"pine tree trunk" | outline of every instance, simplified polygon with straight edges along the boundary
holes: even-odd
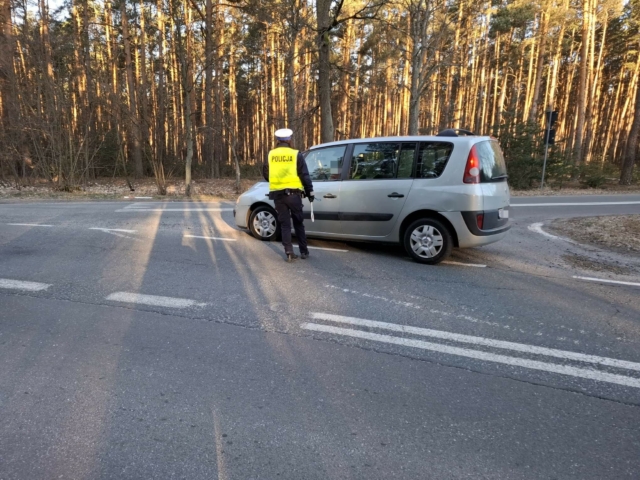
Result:
[[[331,96],[331,85],[330,40],[329,31],[331,27],[331,15],[330,11],[331,5],[331,0],[316,0],[317,18],[317,42],[319,51],[318,70],[318,83],[321,123],[321,142],[324,143],[333,141],[335,137],[332,113]]]
[[[528,121],[533,124],[536,121],[538,113],[538,107],[544,69],[545,63],[547,30],[548,22],[548,17],[544,10],[541,14],[541,24],[539,32],[539,37],[538,44],[539,44],[536,70],[536,74],[534,86],[533,95]]]
[[[123,33],[123,41],[125,53],[125,65],[127,84],[128,103],[129,111],[129,137],[131,140],[131,148],[134,160],[136,177],[139,178],[143,176],[143,171],[141,147],[140,139],[141,139],[140,123],[138,113],[138,108],[136,96],[136,90],[133,71],[134,66],[132,60],[128,21],[126,13],[126,5],[123,1],[121,4],[121,22]]]
[[[590,0],[583,0],[582,44],[581,49],[578,100],[576,107],[577,111],[577,119],[574,148],[574,165],[578,166],[582,164],[583,156],[583,146],[584,130],[586,110],[586,98],[588,86],[588,67],[589,37],[591,29],[591,4]]]
[[[633,122],[626,146],[622,167],[621,176],[619,181],[620,185],[631,185],[633,177],[633,169],[638,156],[638,146],[640,131],[640,82],[636,82],[635,108]]]

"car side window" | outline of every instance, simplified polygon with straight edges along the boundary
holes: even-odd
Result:
[[[399,179],[408,178],[412,178],[414,160],[416,148],[416,143],[408,143],[406,144],[402,144],[402,148],[399,156],[397,178]]]
[[[305,160],[311,178],[313,182],[324,181],[340,180],[341,176],[342,168],[346,146],[339,146],[315,149],[306,153]]]
[[[453,149],[453,144],[446,142],[426,142],[421,144],[418,159],[416,171],[416,178],[437,178],[441,176],[449,160]]]
[[[354,180],[377,179],[387,179],[396,178],[398,170],[398,160],[400,149],[400,143],[392,142],[378,142],[374,143],[355,144],[354,146],[349,174],[349,179]]]

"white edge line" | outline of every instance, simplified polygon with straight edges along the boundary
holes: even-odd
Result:
[[[576,279],[595,282],[607,283],[624,285],[631,286],[635,286],[640,287],[640,283],[621,281],[610,280],[591,277],[573,276],[574,279]]]
[[[42,227],[53,227],[53,225],[43,224],[33,224],[15,223],[7,223],[7,225],[16,226],[23,226]]]
[[[381,329],[430,337],[497,348],[511,350],[526,353],[556,357],[561,359],[579,361],[638,371],[640,371],[640,363],[562,350],[536,346],[461,334],[450,332],[369,320],[330,314],[312,312],[310,316],[314,319]]]
[[[347,336],[380,342],[427,350],[513,366],[554,373],[632,387],[640,388],[640,379],[588,369],[554,364],[474,350],[465,349],[441,344],[436,344],[419,340],[403,338],[349,329],[310,323],[304,323],[301,328],[308,330]]]
[[[129,233],[133,234],[138,232],[136,230],[118,229],[112,229],[96,227],[89,227],[90,230],[94,230],[106,232],[114,232]]]
[[[557,206],[595,206],[618,205],[633,205],[640,204],[640,201],[622,201],[620,202],[599,202],[569,203],[555,203],[515,204],[514,203],[510,204],[510,207],[534,207]]]
[[[127,292],[116,292],[106,297],[106,300],[127,303],[135,303],[153,306],[169,307],[176,308],[183,308],[196,306],[200,307],[208,305],[205,303],[200,303],[190,299],[177,298],[142,294]]]
[[[0,279],[0,288],[11,289],[23,290],[30,291],[38,291],[45,290],[51,286],[50,284],[39,283],[35,282],[23,281],[7,279]]]
[[[137,199],[151,199],[154,197],[146,196],[137,196],[133,198]]]
[[[486,268],[487,266],[488,265],[480,264],[471,264],[453,261],[442,261],[441,263],[445,264],[461,266],[470,267],[482,268]]]
[[[190,235],[186,235],[185,233],[184,237],[187,238],[209,239],[213,240],[228,241],[232,241],[234,242],[238,240],[236,239],[231,238],[215,237],[204,236]]]

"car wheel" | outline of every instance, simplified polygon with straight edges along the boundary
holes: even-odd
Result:
[[[265,206],[260,206],[253,211],[250,216],[249,225],[250,230],[253,236],[259,240],[268,241],[275,240],[279,233],[279,225],[278,225],[276,212],[272,208]]]
[[[422,218],[412,223],[405,232],[404,237],[404,247],[407,252],[416,262],[435,265],[439,263],[449,256],[452,250],[453,244],[452,236],[448,228],[444,226],[442,222],[432,218]]]

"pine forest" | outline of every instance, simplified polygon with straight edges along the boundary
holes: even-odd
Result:
[[[498,138],[505,154],[512,187],[524,189],[539,186],[545,148],[545,131],[550,111],[556,111],[555,141],[548,149],[547,181],[558,184],[580,180],[596,185],[611,178],[625,186],[639,181],[637,163],[640,131],[640,1],[605,0],[229,0],[0,0],[0,178],[42,179],[67,190],[99,177],[154,177],[161,195],[168,178],[182,178],[188,195],[193,178],[257,177],[279,127],[294,130],[294,145],[301,150],[320,143],[349,138],[408,135],[433,135],[446,128],[458,128]]]

